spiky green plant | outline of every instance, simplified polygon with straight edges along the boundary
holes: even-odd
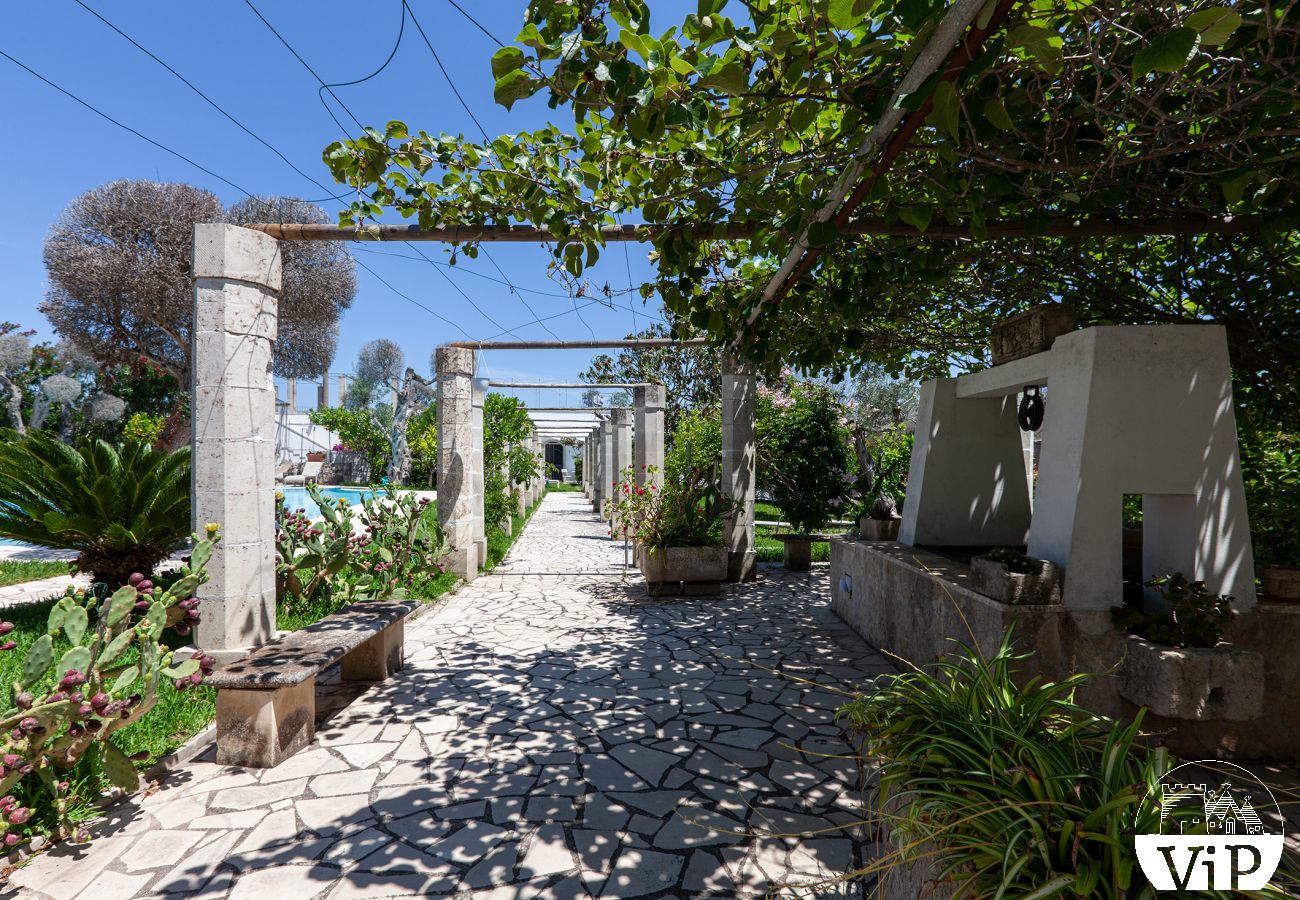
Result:
[[[70,446],[42,432],[21,436],[10,430],[0,434],[0,536],[35,545],[77,551],[76,568],[113,588],[125,583],[132,572],[148,573],[187,537],[191,528],[189,490],[190,458],[188,448],[171,452],[153,450],[147,443],[129,439],[116,446],[98,439]]]

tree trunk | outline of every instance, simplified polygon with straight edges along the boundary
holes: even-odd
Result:
[[[21,389],[7,377],[0,375],[0,386],[6,388],[8,394],[6,405],[12,427],[20,434],[26,434],[27,430],[22,418],[22,403],[23,395]]]
[[[388,477],[393,484],[405,484],[409,478],[412,456],[407,437],[407,426],[416,409],[416,381],[418,377],[412,368],[407,368],[401,387],[396,392],[396,405],[389,434],[390,454],[388,469]]]

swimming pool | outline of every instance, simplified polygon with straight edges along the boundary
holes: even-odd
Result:
[[[290,510],[305,509],[308,518],[315,518],[321,515],[319,507],[304,487],[282,487],[277,490],[284,495],[286,509]],[[365,488],[321,487],[320,492],[325,499],[344,499],[351,505],[358,505],[366,498],[375,493]]]

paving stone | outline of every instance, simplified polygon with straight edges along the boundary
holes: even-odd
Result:
[[[264,900],[268,897],[312,897],[323,891],[339,877],[339,869],[318,865],[314,866],[277,866],[249,872],[238,876],[228,900]]]
[[[662,891],[677,883],[683,866],[683,859],[680,855],[630,848],[624,848],[617,858],[613,869],[600,894],[601,898],[632,898]]]
[[[622,546],[610,541],[580,495],[551,494],[503,563],[406,627],[406,668],[384,682],[354,690],[322,683],[323,697],[338,706],[312,745],[272,770],[241,770],[196,760],[140,804],[140,812],[99,826],[111,830],[72,857],[56,849],[12,874],[11,886],[45,900],[120,896],[338,898],[434,896],[527,900],[536,897],[756,897],[784,881],[808,884],[820,870],[840,872],[876,853],[863,828],[812,834],[862,816],[862,797],[855,762],[803,754],[800,748],[838,755],[846,750],[834,716],[838,695],[779,677],[748,660],[825,685],[861,684],[891,668],[830,612],[825,569],[804,576],[767,568],[758,582],[727,586],[718,597],[650,601],[635,574],[624,580]],[[161,855],[150,852],[150,837],[171,832],[187,835]],[[755,831],[803,834],[803,838],[762,838]],[[128,872],[125,861],[147,859],[150,867]]]
[[[533,878],[561,873],[577,868],[572,854],[567,845],[563,827],[557,824],[542,825],[533,833],[526,853],[519,865],[519,874],[521,878]]]
[[[150,831],[141,836],[130,849],[121,855],[120,863],[127,872],[134,872],[170,866],[182,859],[188,850],[196,844],[202,835],[196,831],[168,830]]]

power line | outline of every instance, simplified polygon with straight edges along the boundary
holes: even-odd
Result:
[[[409,14],[419,33],[440,71],[457,100],[480,132],[486,148],[490,148],[491,140],[486,130],[460,92],[418,19],[406,0],[402,0],[403,9]],[[485,247],[480,250],[502,277],[512,293],[517,297],[531,316],[553,337],[558,340],[559,336],[537,316],[536,312],[522,295],[517,290],[505,272]]]
[[[410,303],[430,313],[440,320],[456,329],[468,339],[474,340],[461,326],[422,303],[416,300],[398,289],[381,276],[373,269],[360,260],[356,260],[357,264],[363,268],[395,294]]]
[[[499,47],[506,47],[501,41],[484,26],[465,10],[454,0],[447,0],[451,5],[473,24]]]
[[[0,50],[0,55],[42,82],[58,91],[100,117],[151,145],[179,159],[206,174],[233,188],[248,197],[254,198],[253,194],[238,184],[211,170],[185,155],[159,142],[104,112],[90,103],[37,72],[3,50]]]
[[[82,0],[73,0],[81,7],[165,69],[218,112],[240,129],[273,153],[296,173],[328,193],[332,189],[311,176],[301,169],[276,147],[248,127],[178,71]],[[330,195],[329,199],[342,201],[342,196]]]

